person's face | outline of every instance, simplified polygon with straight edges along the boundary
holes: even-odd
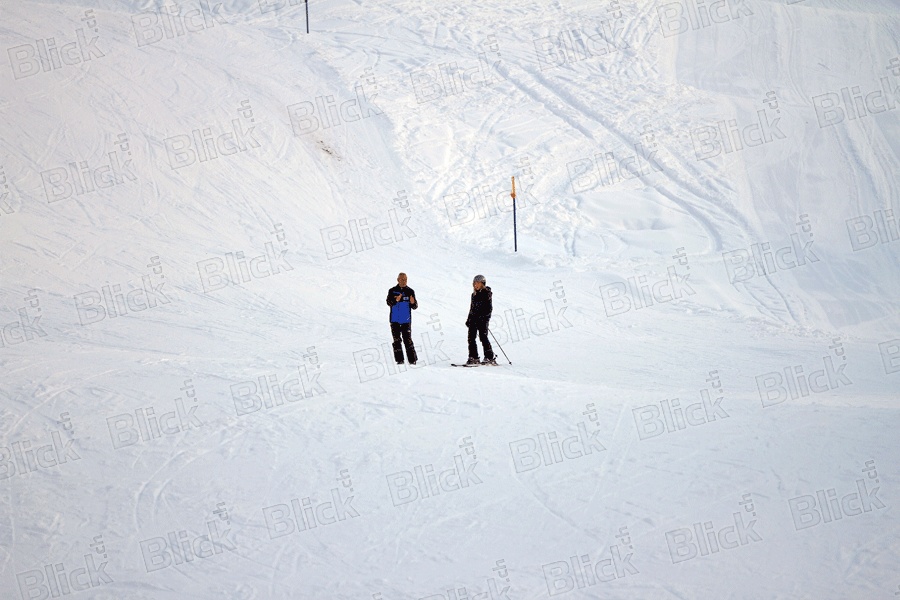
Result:
[[[475,291],[480,291],[484,286],[485,285],[481,282],[473,282],[473,287]]]
[[[403,275],[402,276],[398,276],[397,280],[399,285],[404,288],[407,284],[407,276]]]

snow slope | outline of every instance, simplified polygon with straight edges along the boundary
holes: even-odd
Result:
[[[315,0],[307,36],[304,5],[295,0],[188,1],[165,5],[148,2],[8,2],[0,6],[0,40],[6,51],[0,102],[0,598],[192,599],[197,598],[515,599],[562,598],[893,598],[900,590],[898,391],[900,387],[900,10],[889,0],[555,1],[547,3]],[[448,367],[466,356],[465,321],[472,276],[483,272],[494,291],[493,331],[513,364],[465,370]],[[412,325],[421,363],[398,370],[391,359],[384,293],[406,271],[420,303]],[[514,252],[509,185],[517,177],[518,252]]]

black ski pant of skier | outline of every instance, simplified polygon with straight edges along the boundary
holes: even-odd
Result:
[[[403,346],[405,346],[407,359],[410,364],[417,363],[417,355],[411,335],[411,323],[395,323],[390,323],[393,340],[393,349],[395,362],[400,363],[404,362]]]
[[[476,340],[476,334],[483,347],[484,355],[485,359],[493,359],[494,356],[490,342],[488,338],[488,331],[489,321],[469,324],[468,331],[468,348],[469,358],[479,358]]]

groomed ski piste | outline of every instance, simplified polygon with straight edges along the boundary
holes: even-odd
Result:
[[[5,2],[0,9],[0,186],[0,598],[136,600],[234,599],[476,600],[571,599],[890,599],[900,593],[900,229],[900,14],[893,0],[812,0],[463,2],[314,0],[307,5],[295,0],[109,2]],[[465,321],[475,274],[484,274],[493,291],[492,330],[512,364],[498,350],[498,367],[453,369],[467,358]],[[411,323],[420,363],[399,368],[392,360],[385,293],[403,270],[420,303]],[[516,177],[517,252],[513,252],[511,177]]]

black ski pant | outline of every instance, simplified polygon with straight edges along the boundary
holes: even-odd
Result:
[[[468,328],[468,350],[469,358],[479,359],[478,348],[476,342],[476,334],[482,345],[485,359],[493,359],[494,356],[490,342],[488,338],[488,331],[489,321],[472,323],[471,322]]]
[[[396,323],[392,322],[390,323],[393,340],[393,350],[395,362],[400,363],[404,362],[403,346],[405,346],[407,359],[409,363],[417,363],[417,355],[411,335],[411,323]]]

